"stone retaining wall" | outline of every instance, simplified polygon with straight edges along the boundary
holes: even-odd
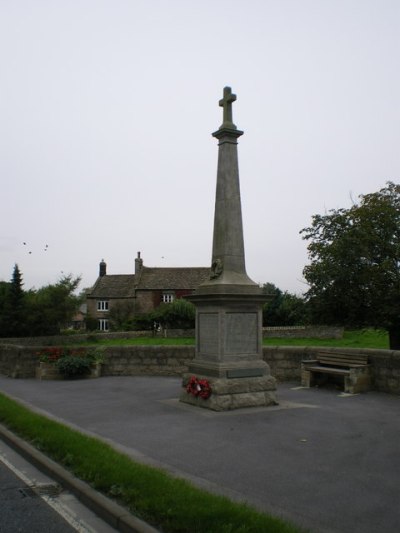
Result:
[[[307,338],[330,339],[339,339],[343,338],[344,329],[343,327],[329,326],[285,326],[281,327],[263,327],[263,338]]]
[[[35,373],[38,362],[38,358],[36,354],[37,350],[37,347],[30,347],[14,345],[0,345],[0,374],[14,378],[30,378],[35,377]]]
[[[188,371],[188,366],[194,355],[194,346],[118,346],[106,348],[106,360],[101,373],[106,376],[139,375],[179,376]],[[365,349],[351,349],[329,348],[329,351],[335,351],[352,354],[357,353],[368,354],[371,366],[373,389],[380,391],[400,395],[400,351]],[[302,359],[311,359],[319,352],[324,351],[323,347],[284,347],[264,346],[263,351],[264,360],[270,365],[272,375],[279,381],[296,381],[300,383],[300,368]],[[26,347],[15,345],[0,345],[0,374],[15,378],[34,378],[37,364],[37,355],[38,347]]]
[[[102,375],[116,376],[137,375],[181,376],[185,372],[187,372],[189,363],[194,358],[194,346],[123,346],[119,347],[111,347],[107,348],[105,362],[103,365]]]

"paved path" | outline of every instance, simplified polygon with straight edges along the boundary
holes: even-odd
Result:
[[[216,413],[177,402],[180,380],[176,378],[142,377],[113,377],[81,381],[54,381],[16,380],[0,377],[0,390],[58,419],[105,439],[134,457],[148,463],[161,465],[171,471],[185,476],[201,486],[250,503],[261,509],[291,520],[317,533],[382,533],[398,531],[400,522],[400,397],[373,392],[351,396],[330,389],[302,389],[293,384],[280,385],[278,391],[280,406]]]

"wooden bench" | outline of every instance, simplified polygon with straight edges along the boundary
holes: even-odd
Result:
[[[303,360],[301,366],[301,382],[303,387],[310,387],[316,385],[319,381],[324,382],[320,379],[324,377],[326,382],[329,375],[344,376],[344,392],[353,394],[369,390],[371,382],[370,373],[370,366],[368,363],[368,356],[361,354],[351,354],[336,352],[322,352],[313,360]]]

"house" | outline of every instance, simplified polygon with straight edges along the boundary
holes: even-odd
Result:
[[[98,320],[98,329],[102,331],[109,331],[109,313],[114,306],[125,307],[132,317],[143,314],[149,313],[155,309],[162,303],[170,303],[177,299],[193,293],[198,286],[210,277],[210,269],[206,267],[145,267],[139,251],[135,263],[135,274],[107,275],[107,264],[102,260],[99,266],[99,276],[91,290],[87,294],[87,315]]]
[[[84,330],[85,328],[85,321],[87,313],[87,305],[88,304],[84,303],[80,305],[79,309],[72,318],[70,323],[68,326],[69,329],[80,331],[78,330]]]

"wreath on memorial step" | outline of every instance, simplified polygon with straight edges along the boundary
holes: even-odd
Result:
[[[189,379],[188,385],[187,383],[186,389],[187,393],[194,395],[196,397],[200,397],[204,399],[208,399],[212,393],[212,389],[207,379],[200,379],[194,376]]]

